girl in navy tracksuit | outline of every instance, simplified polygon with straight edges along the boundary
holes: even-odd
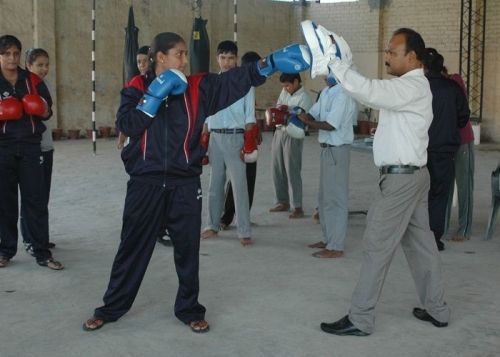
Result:
[[[117,115],[117,128],[130,138],[130,144],[123,149],[122,156],[126,171],[130,176],[127,188],[120,245],[113,264],[109,285],[104,297],[104,306],[97,308],[93,317],[83,324],[84,330],[96,330],[108,322],[116,321],[129,310],[135,298],[152,254],[159,228],[164,224],[171,235],[174,248],[174,259],[179,281],[179,286],[175,303],[175,315],[195,332],[206,332],[210,328],[205,319],[205,307],[198,302],[199,286],[199,255],[201,220],[201,203],[202,195],[199,175],[202,171],[201,160],[206,153],[199,143],[203,124],[207,117],[225,108],[244,96],[250,88],[264,83],[265,77],[260,75],[255,64],[234,69],[223,74],[196,74],[188,77],[188,88],[184,94],[170,96],[162,104],[155,117],[151,117],[136,108],[151,82],[161,73],[169,69],[184,70],[187,63],[187,51],[184,39],[173,33],[161,33],[155,37],[151,49],[152,69],[147,76],[135,76],[121,92],[121,102]]]
[[[48,128],[42,133],[41,144],[41,157],[40,161],[42,166],[43,193],[44,204],[48,205],[50,196],[51,182],[52,178],[53,160],[54,149],[51,130]],[[26,69],[36,75],[42,80],[47,76],[49,68],[49,55],[43,48],[32,48],[26,51]],[[21,206],[21,212],[20,227],[22,232],[25,249],[30,255],[34,255],[32,243],[33,238],[31,233],[28,228],[25,217],[25,207]],[[56,244],[49,242],[48,244],[48,248],[54,248]]]
[[[48,89],[39,77],[19,67],[21,46],[20,42],[16,37],[9,35],[0,36],[0,99],[2,108],[0,112],[0,268],[6,267],[17,252],[18,232],[17,228],[18,218],[18,188],[21,194],[21,203],[24,208],[23,213],[26,223],[25,227],[32,238],[33,252],[38,264],[56,270],[64,269],[60,262],[54,260],[48,248],[48,211],[43,192],[43,187],[41,159],[41,135],[47,129],[41,121],[50,119],[52,102]],[[19,114],[12,117],[4,116],[9,102],[23,103]],[[43,105],[43,110],[33,114],[27,101],[37,100],[39,110]]]

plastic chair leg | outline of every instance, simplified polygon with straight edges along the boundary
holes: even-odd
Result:
[[[497,215],[499,207],[500,207],[500,198],[496,197],[492,200],[494,200],[493,205],[488,224],[484,240],[490,240],[492,237],[496,222]]]

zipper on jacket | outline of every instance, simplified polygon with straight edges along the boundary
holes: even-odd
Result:
[[[167,186],[166,185],[167,168],[168,148],[168,135],[167,122],[163,117],[162,124],[164,127],[164,133],[165,143],[164,148],[165,152],[164,163],[164,175],[165,173],[164,179],[164,183],[163,187]],[[166,114],[166,109],[168,105],[165,99],[165,112]]]
[[[32,127],[32,134],[36,133],[35,132],[35,124],[33,120],[33,116],[31,115],[30,114],[30,119]],[[25,80],[26,87],[28,91],[28,94],[31,94],[31,90],[30,83],[29,84],[27,77]]]
[[[184,154],[185,154],[186,163],[189,164],[189,151],[188,153],[189,147],[189,142],[191,129],[191,125],[192,121],[191,118],[191,114],[189,105],[186,94],[183,95],[187,115],[188,119],[188,125],[186,134],[185,139],[183,145]]]

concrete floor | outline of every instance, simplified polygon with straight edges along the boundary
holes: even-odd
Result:
[[[253,230],[255,245],[249,248],[240,247],[234,230],[222,232],[219,238],[201,242],[201,301],[207,308],[207,317],[212,329],[208,334],[195,335],[172,315],[177,283],[171,248],[157,246],[137,299],[131,311],[120,320],[93,333],[83,332],[80,325],[100,303],[107,284],[112,261],[118,245],[127,178],[113,140],[98,140],[98,156],[93,157],[91,143],[87,140],[56,142],[52,198],[50,204],[51,241],[58,243],[53,255],[67,266],[60,273],[40,267],[21,249],[9,267],[0,271],[0,303],[1,309],[0,356],[296,356],[500,356],[500,226],[491,241],[482,241],[490,208],[490,175],[500,156],[497,146],[479,146],[476,152],[476,181],[473,238],[466,243],[448,243],[442,257],[446,287],[446,299],[453,312],[449,328],[437,329],[412,317],[411,310],[418,302],[412,279],[401,249],[395,256],[378,305],[375,333],[368,337],[338,337],[320,332],[319,322],[336,320],[346,314],[353,289],[358,277],[361,259],[361,240],[366,216],[350,216],[345,258],[335,260],[314,259],[306,245],[321,239],[321,228],[312,222],[311,214],[316,204],[319,148],[314,134],[305,139],[303,162],[304,202],[307,218],[292,221],[283,213],[268,214],[274,197],[270,172],[270,133],[265,133],[258,164],[257,187],[251,219],[258,224]],[[367,208],[377,187],[378,173],[369,152],[352,151],[350,207],[354,210]],[[202,177],[205,198],[208,181],[208,169]],[[456,211],[451,225],[456,226]]]

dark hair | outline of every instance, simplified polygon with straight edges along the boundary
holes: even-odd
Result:
[[[137,52],[137,55],[141,54],[144,55],[149,55],[150,47],[148,46],[143,46],[139,48]]]
[[[181,42],[185,43],[184,39],[179,35],[175,33],[169,32],[164,32],[156,35],[153,40],[149,53],[151,60],[151,67],[153,71],[156,66],[156,55],[159,51],[165,54],[177,44]]]
[[[15,46],[20,51],[22,50],[22,46],[20,41],[14,36],[10,35],[4,35],[0,37],[0,54],[4,54],[10,47]]]
[[[431,48],[426,48],[426,50],[425,57],[423,62],[425,67],[429,72],[436,73],[442,73],[444,69],[444,59],[442,55],[438,53],[437,49]]]
[[[406,42],[406,54],[413,50],[416,54],[416,56],[419,61],[423,62],[425,58],[425,43],[423,39],[419,33],[411,29],[407,28],[400,28],[393,33],[393,36],[400,35],[404,35]]]
[[[249,63],[253,63],[259,61],[261,58],[261,56],[257,53],[253,51],[247,51],[241,58],[241,64],[244,65]]]
[[[293,83],[296,78],[300,84],[301,82],[301,78],[299,73],[292,74],[286,73],[282,73],[279,79],[281,83],[286,83],[284,82]]]
[[[238,53],[238,48],[235,42],[227,40],[219,43],[217,47],[217,54],[230,53],[237,55]]]
[[[26,66],[31,65],[35,62],[38,57],[44,57],[49,58],[48,52],[41,48],[31,48],[26,51],[25,60],[25,64]]]

